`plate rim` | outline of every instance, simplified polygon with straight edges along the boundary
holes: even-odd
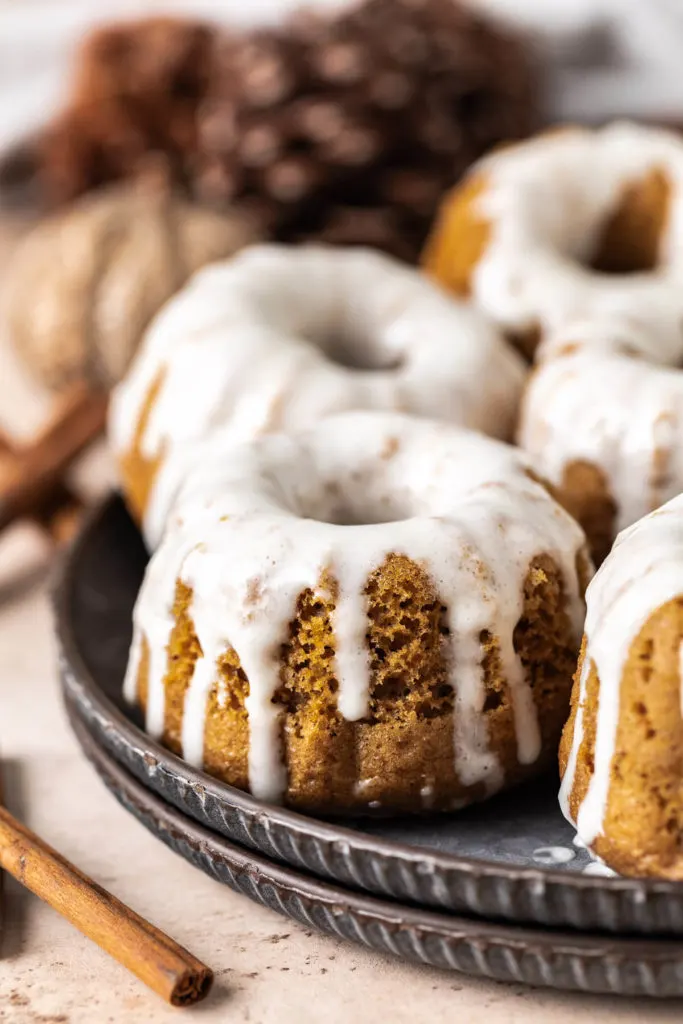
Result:
[[[207,828],[148,788],[114,758],[88,729],[74,700],[66,698],[67,715],[79,747],[104,784],[131,815],[195,867],[203,867],[181,851],[183,841],[207,858],[218,860],[252,883],[244,887],[219,880],[266,906],[302,920],[285,908],[282,893],[323,904],[333,916],[348,915],[357,928],[341,936],[421,963],[436,963],[420,955],[409,956],[387,945],[386,935],[381,943],[367,930],[370,924],[380,929],[405,929],[413,936],[445,942],[464,941],[481,950],[483,957],[475,957],[476,970],[463,973],[532,985],[528,979],[520,976],[520,963],[513,967],[508,960],[504,971],[483,970],[487,955],[494,946],[514,956],[531,955],[545,961],[540,983],[552,989],[600,992],[624,996],[635,994],[619,989],[614,973],[614,958],[641,958],[640,967],[647,967],[649,979],[637,994],[664,998],[683,993],[683,945],[674,938],[641,936],[617,937],[567,929],[504,923],[408,905],[344,887],[271,860],[262,853],[254,852]],[[662,968],[672,964],[678,976],[676,993],[653,990],[652,966]],[[552,977],[557,957],[583,958],[583,968],[572,967],[574,985],[558,984]],[[584,971],[587,960],[603,968],[604,986],[592,986]],[[311,917],[306,920],[320,931],[341,934],[338,928],[322,925],[319,918]],[[275,891],[275,898],[255,892],[260,883]],[[140,814],[144,811],[155,823],[149,825]],[[204,871],[213,877],[218,875],[204,867]],[[130,807],[131,801],[141,813]]]
[[[280,828],[337,850],[345,846],[362,855],[371,856],[414,867],[419,864],[425,872],[442,871],[468,878],[488,879],[518,886],[560,886],[584,897],[605,892],[630,896],[638,903],[645,894],[660,897],[674,895],[683,898],[681,883],[655,879],[614,878],[561,871],[551,867],[517,865],[437,851],[356,831],[337,819],[330,822],[314,818],[282,806],[268,804],[193,767],[167,749],[141,729],[112,702],[87,667],[74,634],[70,611],[74,583],[83,553],[92,541],[98,526],[123,501],[117,492],[112,492],[89,513],[83,527],[61,559],[54,578],[52,602],[63,689],[66,695],[75,699],[82,713],[116,759],[122,759],[116,741],[144,760],[149,769],[161,767],[187,790],[212,797],[216,802],[260,822],[267,821]],[[147,771],[147,787],[159,792],[151,771]],[[516,919],[515,913],[501,908],[500,916]],[[182,809],[198,821],[191,809]]]

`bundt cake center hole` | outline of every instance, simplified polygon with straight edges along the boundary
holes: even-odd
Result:
[[[354,527],[386,524],[405,520],[410,516],[401,514],[400,510],[395,509],[371,506],[371,505],[360,508],[347,505],[337,505],[333,508],[322,510],[314,510],[318,514],[307,515],[306,518],[333,525]]]
[[[665,231],[669,211],[671,187],[667,174],[660,168],[653,168],[641,179],[630,183],[624,190],[619,202],[613,210],[601,230],[589,266],[595,272],[614,275],[624,275],[653,272],[661,264],[660,251],[662,238]]]
[[[298,503],[297,514],[306,519],[322,523],[338,526],[359,527],[400,522],[411,518],[414,512],[401,495],[394,495],[390,491],[382,489],[380,493],[372,493],[372,481],[364,480],[360,485],[346,488],[340,483],[333,487],[323,488],[316,499],[308,500],[301,495]]]
[[[608,238],[602,238],[597,252],[588,264],[589,269],[596,273],[612,276],[625,276],[653,272],[659,267],[659,261],[652,247],[645,247],[636,239],[629,241],[625,239],[615,246]]]
[[[338,332],[322,335],[315,340],[330,361],[345,368],[362,372],[391,372],[400,369],[403,363],[403,357],[383,349],[381,345],[369,338],[353,333]]]

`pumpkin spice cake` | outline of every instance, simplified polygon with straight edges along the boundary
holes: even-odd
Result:
[[[553,132],[485,158],[447,200],[424,259],[427,267],[440,281],[460,294],[466,293],[528,352],[535,348],[536,362],[522,405],[517,438],[587,532],[595,559],[601,562],[620,531],[683,490],[683,334],[683,139],[674,133],[628,124],[614,124],[598,131],[577,128]]]
[[[176,489],[196,460],[196,444],[220,427],[238,439],[309,425],[324,415],[358,407],[405,411],[458,423],[504,439],[511,438],[526,374],[523,361],[490,321],[473,308],[448,296],[419,272],[382,254],[365,249],[337,249],[333,247],[260,245],[247,248],[236,257],[203,270],[166,306],[149,330],[128,375],[113,394],[109,436],[120,468],[124,493],[151,546],[157,543]]]
[[[562,775],[561,803],[564,814],[576,827],[580,839],[612,868],[622,874],[683,880],[681,780],[683,773],[683,720],[681,716],[681,654],[683,638],[683,573],[680,566],[683,547],[683,499],[679,496],[623,532],[588,588],[586,624],[582,652],[572,695],[572,707],[559,750]]]
[[[569,127],[550,131],[524,142],[499,148],[475,164],[444,201],[422,258],[425,269],[451,291],[470,297],[527,351],[568,323],[620,319],[632,334],[656,327],[669,342],[679,337],[681,258],[679,244],[683,140],[675,133],[628,123],[615,123],[599,130]]]
[[[453,809],[486,797],[552,764],[565,715],[584,611],[583,590],[590,571],[581,530],[536,479],[523,452],[463,428],[395,413],[345,412],[302,431],[266,435],[243,445],[228,441],[219,431],[196,448],[195,467],[173,502],[162,541],[151,559],[136,607],[125,695],[145,708],[147,730],[192,763],[262,799],[316,811]]]

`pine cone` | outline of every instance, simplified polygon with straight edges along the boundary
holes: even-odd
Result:
[[[55,206],[107,182],[134,176],[148,168],[150,153],[168,163],[168,175],[177,181],[183,181],[187,167],[196,150],[197,107],[207,92],[215,30],[201,23],[166,17],[151,18],[107,26],[88,35],[76,59],[73,84],[64,111],[34,140],[22,145],[7,157],[0,168],[0,188],[17,193],[31,186],[42,202]]]
[[[16,149],[0,166],[0,192],[16,197],[30,185],[39,200],[55,206],[112,180],[138,176],[163,158],[169,179],[221,205],[237,201],[249,207],[264,234],[283,241],[314,239],[342,244],[368,244],[412,261],[417,257],[441,197],[473,160],[497,142],[522,136],[534,126],[534,75],[524,48],[453,0],[365,0],[365,4],[334,17],[298,16],[280,28],[230,36],[200,22],[158,17],[103,28],[86,39],[77,64],[72,94],[64,111],[37,139]]]
[[[200,196],[219,202],[243,202],[252,207],[269,236],[284,241],[307,239],[372,245],[409,260],[416,259],[442,194],[479,155],[496,143],[526,134],[533,126],[533,74],[523,47],[451,0],[368,0],[361,6],[331,19],[303,15],[280,29],[255,31],[245,39],[219,39],[214,60],[214,79],[200,113],[199,139],[200,155],[195,184]]]

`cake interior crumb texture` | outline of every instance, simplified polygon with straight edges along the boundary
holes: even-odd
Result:
[[[371,666],[370,714],[364,721],[346,721],[337,710],[334,665],[334,581],[321,581],[321,591],[332,595],[326,600],[308,590],[302,592],[282,650],[281,685],[273,700],[280,708],[280,741],[288,777],[286,801],[291,807],[337,811],[375,803],[399,810],[418,810],[429,808],[448,809],[461,800],[468,802],[487,796],[484,787],[462,787],[454,768],[454,693],[447,681],[445,611],[429,578],[417,564],[404,556],[393,554],[367,578],[367,652]],[[538,556],[524,578],[524,612],[514,631],[514,646],[525,668],[539,714],[542,737],[541,764],[552,764],[566,714],[576,651],[559,571],[549,556]],[[248,789],[249,722],[245,704],[250,685],[233,650],[228,648],[219,661],[216,682],[209,695],[204,737],[204,768],[211,774],[242,789]],[[166,674],[163,743],[179,754],[184,699],[200,649],[192,621],[192,590],[177,581]],[[485,686],[485,714],[491,747],[497,752],[509,784],[539,771],[539,762],[526,766],[518,764],[513,711],[500,661],[497,638],[484,631],[480,637]],[[148,659],[143,649],[138,678],[138,700],[146,707]]]
[[[632,643],[621,677],[617,732],[610,766],[609,793],[601,831],[591,846],[595,852],[620,874],[683,880],[683,813],[681,781],[683,777],[683,722],[680,697],[681,641],[683,634],[683,595],[654,610]],[[585,798],[595,770],[596,731],[601,682],[594,664],[590,665],[583,710],[583,728],[569,804],[574,819]],[[572,697],[572,710],[563,735],[560,750],[560,764],[563,775],[569,760],[579,703],[579,680],[586,651],[585,640]]]

